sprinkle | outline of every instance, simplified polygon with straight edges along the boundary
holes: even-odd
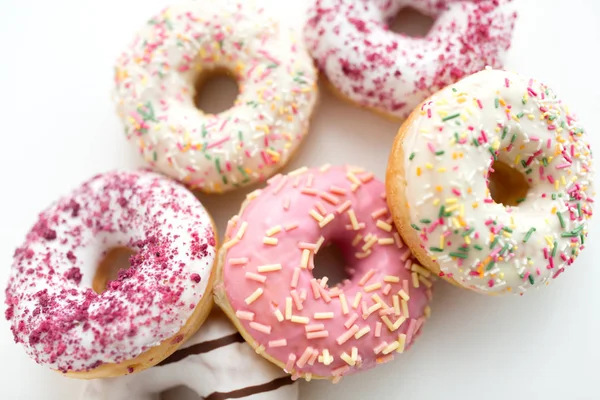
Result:
[[[246,230],[248,225],[247,221],[243,221],[236,235],[237,240],[241,240]]]
[[[346,315],[349,313],[349,310],[346,297],[344,293],[341,293],[338,298],[339,298],[342,308],[342,312],[345,316]]]
[[[392,327],[392,331],[396,331],[406,320],[408,318],[404,316],[400,316],[394,323]]]
[[[253,312],[238,310],[237,309],[236,314],[237,318],[240,319],[251,321],[253,321],[255,315]]]
[[[374,353],[377,354],[381,353],[388,345],[388,343],[384,341],[377,346],[373,349]]]
[[[403,300],[408,301],[410,298],[408,294],[402,289],[401,288],[398,292],[398,294]]]
[[[262,324],[253,321],[249,323],[249,326],[253,329],[265,334],[270,334],[271,332],[271,326]]]
[[[231,247],[232,247],[239,242],[239,239],[235,238],[232,239],[224,243],[222,246],[223,249],[228,249]]]
[[[292,315],[290,320],[292,321],[290,322],[301,324],[308,324],[309,320],[309,318],[307,317]]]
[[[363,336],[369,332],[370,332],[371,329],[369,325],[368,325],[366,326],[365,326],[361,329],[355,334],[355,339],[359,339]]]
[[[312,209],[309,211],[309,215],[315,219],[317,223],[321,222],[323,220],[323,216],[316,211],[317,210]]]
[[[329,332],[324,330],[322,331],[314,332],[310,332],[306,334],[307,339],[314,339],[325,338],[329,336]]]
[[[387,346],[382,350],[382,354],[388,354],[392,352],[397,349],[398,349],[399,345],[398,341],[395,341],[393,342]]]
[[[284,321],[284,317],[280,310],[277,307],[273,312],[279,322],[280,322]]]
[[[330,213],[324,219],[319,222],[319,227],[322,228],[324,227],[330,222],[334,219],[334,215]]]
[[[402,309],[402,313],[404,317],[408,318],[410,317],[409,312],[408,304],[407,300],[402,299],[401,303]]]
[[[341,359],[351,366],[355,366],[356,363],[355,362],[351,357],[350,355],[349,355],[345,352],[343,352],[340,356]]]
[[[559,211],[557,211],[556,214],[560,223],[562,229],[563,228],[564,230],[565,226],[565,222],[563,218],[562,213]]]
[[[300,267],[305,269],[309,267],[308,266],[310,255],[310,250],[306,249],[305,248],[302,252],[301,260],[300,263]]]
[[[388,317],[384,315],[385,316],[381,316],[382,321],[384,322],[387,327],[389,331],[393,332],[394,331],[393,327],[393,323],[391,321]]]
[[[353,209],[351,209],[347,212],[352,226],[353,230],[359,230],[359,227],[355,212]]]
[[[287,340],[285,339],[281,339],[277,340],[271,341],[268,342],[268,346],[272,348],[273,347],[283,347],[287,346]]]
[[[389,232],[392,230],[392,226],[386,222],[381,220],[377,220],[376,226],[381,229],[387,232]]]
[[[291,320],[292,314],[292,298],[288,296],[285,301],[285,320]]]
[[[233,258],[229,259],[229,264],[237,266],[238,265],[244,265],[250,260],[246,257],[242,257],[244,258]]]
[[[415,156],[415,152],[412,152],[409,157],[409,160],[412,161]]]
[[[321,319],[333,319],[334,317],[334,313],[332,312],[315,312],[313,318],[318,320]]]
[[[284,229],[286,232],[289,231],[296,229],[298,226],[298,224],[296,223],[290,223],[292,224],[285,225]]]
[[[296,360],[296,355],[292,353],[290,353],[288,357],[288,360],[285,367],[285,371],[288,373],[291,373]]]
[[[266,265],[258,266],[257,269],[259,273],[270,272],[278,271],[282,269],[282,265],[280,264],[270,264]]]
[[[359,327],[357,325],[353,325],[352,327],[337,338],[336,341],[339,345],[341,345],[348,341],[351,338],[359,331]]]
[[[390,245],[394,244],[394,238],[381,238],[377,240],[377,243],[380,245]]]
[[[528,241],[533,233],[534,231],[535,233],[536,229],[535,227],[531,227],[526,234],[523,240],[524,243]]]
[[[282,228],[281,225],[277,225],[271,228],[266,231],[266,235],[270,237],[280,232],[281,232]]]
[[[362,292],[357,292],[357,293],[354,299],[352,306],[353,309],[356,309],[360,303],[362,296]]]
[[[412,271],[424,276],[428,278],[431,276],[431,272],[420,265],[415,263],[414,262],[411,266],[411,269]]]
[[[412,272],[411,275],[412,275],[412,279],[413,287],[415,288],[419,288],[419,276],[416,272]]]
[[[359,286],[364,286],[375,273],[376,272],[375,269],[371,269],[358,281]]]
[[[321,235],[315,245],[315,249],[314,252],[316,255],[324,242],[325,238],[322,236]]]
[[[442,121],[445,122],[449,120],[453,119],[460,116],[460,113],[454,113],[456,114],[452,114],[442,118]]]
[[[396,350],[398,353],[402,353],[404,352],[407,335],[403,334],[399,334],[397,343],[399,343],[398,349]]]
[[[245,274],[245,277],[252,280],[262,283],[263,283],[266,281],[267,277],[256,273],[247,271]]]
[[[304,166],[302,167],[297,169],[293,171],[288,173],[288,176],[295,176],[300,175],[307,171],[308,169],[308,167]]]
[[[366,293],[380,289],[382,286],[383,285],[379,282],[380,283],[375,283],[368,286],[364,287],[365,292],[368,292]]]
[[[277,245],[278,243],[278,239],[276,238],[268,237],[264,237],[263,239],[263,243],[269,245]]]
[[[245,299],[245,303],[248,305],[252,304],[255,301],[263,294],[263,289],[261,288],[257,288],[252,294]]]
[[[309,346],[305,349],[303,353],[296,363],[297,367],[299,368],[303,368],[312,354],[313,352],[313,348]]]
[[[378,338],[381,336],[382,323],[378,321],[377,320],[375,328],[375,332],[374,336]]]

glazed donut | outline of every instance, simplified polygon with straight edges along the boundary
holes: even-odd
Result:
[[[588,231],[588,223],[593,213],[593,181],[594,171],[588,137],[566,105],[543,83],[508,72],[488,69],[473,75],[437,93],[415,110],[400,129],[394,144],[389,161],[386,182],[389,206],[400,233],[423,265],[452,282],[485,294],[522,293],[531,288],[547,284],[575,260],[583,248]]]
[[[149,21],[117,62],[115,76],[118,111],[124,123],[127,139],[137,147],[151,167],[184,183],[189,187],[207,192],[222,192],[264,179],[285,165],[304,137],[317,96],[316,72],[311,59],[302,43],[295,40],[293,31],[268,17],[263,11],[241,0],[197,0],[171,6]],[[215,72],[225,72],[237,80],[240,92],[233,107],[219,114],[206,114],[196,108],[194,101],[197,83]]]
[[[81,396],[80,400],[153,400],[170,389],[181,386],[189,387],[200,397],[207,400],[230,399],[277,400],[298,400],[298,383],[294,383],[285,373],[255,354],[223,314],[215,310],[196,334],[185,343],[174,353],[156,366],[136,374],[113,378],[87,381]]]
[[[268,186],[249,195],[239,214],[230,221],[223,246],[219,253],[218,282],[215,286],[215,300],[234,322],[244,337],[258,352],[296,378],[327,378],[337,382],[342,376],[365,370],[392,359],[395,353],[401,353],[410,346],[430,311],[431,283],[429,271],[414,262],[410,252],[393,228],[385,202],[384,185],[370,173],[356,167],[325,167],[318,169],[302,168],[286,175],[272,178]],[[315,254],[324,246],[335,243],[343,254],[349,279],[333,287],[327,286],[328,278],[316,279],[313,274]]]
[[[482,70],[485,66],[502,67],[504,55],[510,46],[516,14],[508,0],[314,0],[305,29],[305,35],[308,47],[320,68],[337,94],[353,103],[373,110],[388,117],[404,119],[417,105],[431,94],[449,84],[471,73]],[[411,37],[390,31],[386,23],[405,7],[412,7],[436,19],[435,24],[424,38]]]
[[[141,172],[111,172],[95,176],[42,212],[21,246],[16,250],[6,293],[6,315],[16,342],[23,344],[28,355],[38,363],[77,378],[92,378],[116,376],[139,371],[159,362],[173,352],[202,324],[212,305],[212,281],[212,269],[216,254],[215,231],[210,217],[197,199],[185,188],[160,175]],[[91,288],[96,274],[109,274],[109,270],[95,270],[108,250],[124,247],[136,253],[130,258],[130,268],[119,271],[117,279],[108,282],[100,295]],[[108,281],[107,275],[99,278]]]

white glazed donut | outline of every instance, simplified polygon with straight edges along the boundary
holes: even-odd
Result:
[[[480,70],[486,66],[501,67],[506,50],[510,47],[512,33],[516,15],[509,0],[314,0],[304,32],[308,47],[318,65],[338,94],[354,103],[377,111],[387,116],[403,119],[422,101],[431,94],[463,77]],[[404,7],[412,7],[436,19],[435,23],[428,34],[421,39],[391,32],[386,24]]]
[[[115,76],[118,111],[125,125],[126,136],[139,150],[151,167],[188,185],[206,192],[222,192],[267,178],[282,167],[297,148],[307,131],[311,114],[317,98],[316,71],[304,45],[296,40],[291,29],[267,16],[261,9],[243,0],[198,0],[170,6],[149,21],[117,62]],[[233,107],[219,114],[204,114],[194,106],[195,82],[215,70],[225,70],[238,81],[240,93]]]
[[[36,362],[78,378],[88,378],[123,375],[156,364],[172,352],[201,325],[211,308],[212,269],[216,252],[215,234],[211,219],[200,202],[183,186],[155,173],[141,172],[111,172],[95,176],[42,212],[21,246],[16,250],[6,293],[6,315],[15,339]],[[130,259],[130,268],[119,271],[117,279],[109,282],[100,295],[91,288],[100,271],[96,268],[110,249],[128,247],[136,253]]]
[[[80,400],[154,400],[163,392],[176,387],[185,386],[194,391],[197,395],[206,400],[244,399],[261,400],[296,400],[298,396],[298,382],[294,383],[288,375],[256,354],[221,312],[216,309],[199,331],[177,351],[157,366],[136,374],[116,378],[87,381]]]
[[[438,92],[416,109],[402,127],[394,144],[388,166],[387,181],[388,202],[396,223],[403,237],[423,265],[456,284],[485,294],[522,293],[531,288],[545,285],[572,264],[584,248],[594,205],[594,167],[588,136],[572,112],[549,87],[538,81],[507,72],[489,69],[475,74]],[[492,173],[498,174],[499,185],[493,186]]]

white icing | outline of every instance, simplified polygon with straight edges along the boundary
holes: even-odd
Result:
[[[184,187],[158,174],[147,172],[111,172],[94,177],[45,210],[23,244],[17,251],[7,292],[8,302],[15,304],[8,310],[14,314],[10,321],[16,339],[24,344],[26,352],[39,363],[63,371],[92,369],[100,363],[119,363],[133,358],[177,334],[191,316],[195,307],[205,294],[215,257],[214,234],[210,218],[201,203]],[[119,247],[127,247],[137,252],[139,262],[129,270],[131,275],[110,284],[108,290],[99,295],[90,289],[98,265],[108,250]],[[42,236],[46,228],[56,232],[55,239],[47,240]],[[81,274],[81,282],[68,276],[73,270]],[[156,238],[155,245],[138,243]],[[47,303],[43,305],[40,295],[44,290]],[[39,343],[31,341],[34,336],[40,337]],[[79,208],[76,213],[72,210],[75,203]],[[205,254],[197,250],[205,246]],[[169,291],[177,294],[172,297]]]
[[[286,376],[285,373],[256,354],[246,342],[235,342],[205,353],[190,355],[180,361],[148,369],[135,374],[114,378],[88,381],[81,395],[81,400],[155,400],[159,393],[178,386],[187,386],[203,398],[214,392],[228,392],[268,383],[278,378]],[[194,336],[180,348],[183,349],[196,344],[214,340],[228,336],[237,332],[227,319],[216,309],[206,322]],[[298,396],[298,383],[284,385],[274,390],[237,398],[259,400],[296,400]]]
[[[431,94],[462,77],[482,69],[487,65],[501,68],[506,51],[509,47],[516,15],[509,1],[504,0],[496,7],[490,2],[479,4],[472,1],[422,0],[315,0],[309,12],[309,19],[305,31],[307,46],[321,69],[335,88],[352,101],[364,106],[371,107],[391,116],[404,118],[422,101]],[[402,8],[412,7],[437,20],[425,38],[411,37],[388,30],[387,24]]]
[[[250,2],[231,0],[197,0],[171,6],[150,21],[138,34],[133,43],[117,62],[116,75],[118,110],[125,124],[127,137],[140,151],[153,168],[189,185],[207,192],[221,192],[267,178],[284,165],[305,136],[317,95],[316,84],[317,74],[310,57],[291,29],[283,24],[272,19]],[[232,108],[217,115],[203,114],[194,105],[194,84],[199,72],[213,69],[224,69],[232,73],[239,82],[240,93]]]
[[[442,271],[464,285],[481,292],[523,292],[530,287],[543,285],[574,260],[583,246],[578,234],[568,238],[570,231],[587,235],[588,221],[592,214],[594,190],[593,185],[594,168],[586,134],[568,108],[547,86],[512,73],[489,69],[473,75],[439,92],[423,105],[420,113],[407,129],[403,144],[405,173],[407,183],[405,193],[408,202],[411,223],[418,227],[422,242],[430,257],[436,259]],[[513,207],[497,204],[491,200],[486,181],[493,159],[492,150],[496,150],[498,159],[521,172],[529,181],[530,188],[523,202]],[[438,217],[442,205],[448,210],[454,208],[441,225],[431,229]],[[470,249],[463,260],[449,255],[464,243]],[[494,250],[506,248],[495,256],[495,264],[490,265],[488,256],[494,256]],[[572,193],[581,198],[570,202],[568,191],[577,187]],[[440,247],[440,237],[446,235],[442,251],[431,249]],[[492,228],[499,231],[493,237],[498,239],[495,244],[490,232]],[[563,216],[563,228],[555,210]],[[577,208],[577,202],[582,207],[581,214]]]

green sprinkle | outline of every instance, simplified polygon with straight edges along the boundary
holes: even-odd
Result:
[[[585,242],[584,239],[584,235],[582,234],[580,234],[580,239],[582,246]]]
[[[543,157],[542,159],[542,163],[544,167],[547,167],[548,165],[548,161],[546,157]]]
[[[415,156],[415,152],[412,152],[409,157],[409,160],[412,160]]]
[[[524,116],[524,112],[521,112],[519,113],[515,116],[519,119],[520,119]]]
[[[201,127],[202,137],[204,138],[208,135],[208,131],[205,126],[206,125],[202,125]]]
[[[557,253],[558,245],[557,241],[555,240],[553,244],[553,248],[551,253],[551,257],[555,257],[556,253]]]
[[[460,113],[454,113],[456,114],[449,115],[443,118],[442,119],[443,122],[453,119],[460,116]]]
[[[444,251],[440,248],[436,247],[430,247],[430,249],[429,247],[430,251],[435,252],[442,252]]]
[[[242,131],[238,131],[238,138],[240,142],[243,142],[243,133]]]
[[[579,232],[575,233],[571,231],[572,232],[565,232],[561,233],[561,237],[577,237]]]
[[[487,149],[489,150],[489,151],[493,157],[494,160],[497,160],[497,158],[495,150],[491,147]]]
[[[521,199],[517,199],[516,202],[518,204],[519,204],[525,201],[527,199],[525,198],[519,198]]]
[[[523,168],[527,168],[527,164],[525,160],[521,160],[520,162]]]
[[[483,247],[481,245],[477,244],[473,246],[474,248],[481,251],[482,249],[483,251]]]
[[[565,222],[561,212],[557,211],[556,214],[559,220],[560,224],[563,229],[565,228]]]
[[[526,234],[523,240],[523,243],[526,243],[530,238],[534,231],[535,233],[536,229],[537,228],[531,227]]]
[[[157,153],[155,150],[153,153],[153,161],[156,162],[157,160]]]
[[[452,90],[453,92],[457,92],[457,89],[453,87]]]
[[[535,284],[534,283],[534,280],[533,275],[530,274],[528,278],[531,285]]]
[[[473,144],[477,147],[480,145],[478,140],[475,138],[473,138]]]
[[[435,152],[436,157],[437,156],[442,155],[446,152],[442,150]]]
[[[582,225],[578,226],[577,228],[573,229],[573,231],[572,232],[577,234],[582,231],[584,226]]]
[[[466,247],[459,247],[458,250],[462,252],[466,252],[465,253],[469,251],[470,250]]]
[[[510,247],[509,244],[505,244],[499,253],[500,255],[504,255],[504,254],[508,249]]]
[[[552,121],[556,119],[556,115],[553,115],[549,117],[548,120]]]
[[[459,136],[457,131],[456,133],[455,131],[454,136],[456,143],[458,143],[460,141]]]
[[[238,165],[238,167],[237,167],[241,174],[246,178],[248,178],[248,174],[247,173],[243,167]]]
[[[465,237],[471,234],[475,229],[476,228],[470,228],[470,229],[463,233],[462,236]]]
[[[267,68],[270,69],[277,68],[279,65],[276,63],[272,63],[268,65]]]
[[[499,106],[499,99],[497,98],[495,98],[495,108],[498,108]]]
[[[486,271],[487,271],[491,270],[494,266],[495,265],[495,261],[493,260],[492,259],[486,267]]]
[[[228,183],[226,176],[227,175],[221,175],[222,177],[223,184],[227,185]]]
[[[445,207],[443,204],[440,208],[439,212],[438,217],[441,218],[444,216],[445,212]]]
[[[553,193],[551,196],[552,200],[556,200],[557,196],[556,193]]]
[[[415,224],[411,224],[411,225],[413,228],[414,229],[418,231],[422,230]]]
[[[506,136],[508,132],[508,127],[504,127],[501,139],[502,139],[503,141]]]
[[[510,144],[511,142],[511,144],[514,143],[515,139],[516,141],[517,135],[515,134],[513,134],[511,138]]]
[[[582,217],[582,212],[581,203],[578,202],[577,204],[578,216],[581,217]]]
[[[501,229],[507,232],[511,233],[514,231],[510,228],[508,227],[504,227]]]
[[[468,258],[468,254],[463,253],[459,252],[451,252],[448,254],[452,257],[464,259]]]
[[[530,168],[525,171],[526,174],[530,174],[532,171],[532,169]]]
[[[489,248],[492,249],[495,247],[498,242],[499,238],[498,239],[497,235],[491,243]]]
[[[216,168],[218,173],[220,174],[222,173],[220,165],[220,158],[216,158],[215,161]]]
[[[421,219],[420,222],[426,224],[432,223],[431,222],[431,220],[429,219]]]

